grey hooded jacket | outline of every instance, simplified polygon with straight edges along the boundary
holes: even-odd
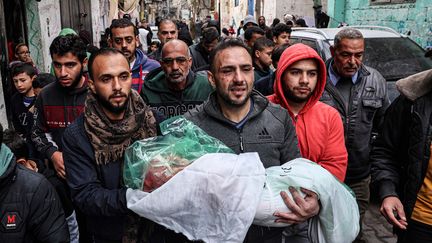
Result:
[[[184,116],[193,122],[210,135],[220,140],[238,154],[246,152],[257,152],[265,168],[281,165],[288,161],[301,157],[298,145],[298,141],[293,124],[287,110],[284,109],[277,105],[271,103],[257,91],[253,91],[251,97],[253,101],[253,109],[246,119],[247,119],[242,129],[237,129],[230,120],[224,117],[217,102],[217,96],[215,92],[211,93],[207,101],[194,109],[187,112]],[[249,230],[244,243],[279,243],[283,228],[278,228],[264,227],[252,225]]]
[[[220,140],[237,153],[250,152],[258,152],[261,160],[265,168],[272,166],[278,166],[286,162],[301,156],[299,151],[296,133],[290,117],[287,111],[279,106],[272,104],[263,96],[254,90],[251,96],[253,100],[253,111],[249,115],[245,124],[241,130],[237,129],[228,119],[224,117],[217,102],[216,92],[211,93],[206,102],[185,114],[185,117],[193,122],[210,135]]]

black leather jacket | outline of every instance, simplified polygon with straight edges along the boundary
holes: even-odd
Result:
[[[369,155],[373,139],[380,130],[383,120],[385,111],[390,104],[387,92],[386,81],[378,71],[372,68],[362,65],[358,72],[358,82],[351,87],[351,94],[348,107],[344,105],[343,99],[340,93],[330,80],[328,75],[325,89],[321,98],[321,101],[337,109],[342,117],[344,126],[345,142],[348,153],[348,167],[345,182],[355,182],[368,177],[370,173],[370,166]],[[327,61],[327,71],[332,60]]]

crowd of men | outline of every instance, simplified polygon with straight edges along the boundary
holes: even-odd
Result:
[[[0,242],[191,242],[186,237],[138,216],[127,209],[126,190],[122,179],[124,150],[135,141],[159,135],[159,122],[171,117],[183,115],[210,135],[220,140],[236,153],[257,152],[265,168],[277,166],[301,156],[322,166],[354,192],[359,208],[361,225],[370,200],[370,183],[376,184],[382,204],[381,212],[396,229],[400,242],[432,242],[432,170],[427,167],[432,164],[432,70],[398,81],[401,94],[391,105],[387,94],[386,81],[377,70],[363,64],[365,43],[362,33],[352,28],[342,28],[335,37],[331,50],[332,58],[326,62],[309,46],[289,43],[292,23],[277,23],[267,26],[263,17],[246,16],[236,39],[234,29],[221,33],[218,25],[210,20],[201,27],[199,42],[192,45],[179,34],[185,27],[165,18],[158,23],[159,45],[147,42],[148,27],[144,21],[139,29],[127,18],[113,20],[109,30],[108,47],[88,52],[88,46],[78,34],[71,30],[62,31],[52,42],[49,49],[52,60],[52,73],[39,73],[25,44],[16,45],[16,62],[10,64],[10,75],[14,90],[10,103],[13,128],[4,132],[0,129],[0,175]],[[319,197],[314,192],[304,189],[286,188],[292,194],[280,193],[290,213],[275,212],[276,221],[291,224],[283,229],[251,225],[244,241],[250,243],[310,242],[308,220],[320,213]],[[355,242],[365,242],[361,230]]]

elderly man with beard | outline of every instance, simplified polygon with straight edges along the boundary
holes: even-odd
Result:
[[[199,72],[195,73],[191,70],[192,60],[188,47],[182,40],[171,40],[164,45],[162,49],[162,60],[161,64],[163,70],[147,77],[142,90],[141,95],[145,102],[167,118],[183,114],[189,110],[200,104],[205,100],[211,92],[212,88],[208,81],[206,72]]]
[[[84,68],[87,64],[87,56],[85,46],[80,37],[73,35],[57,36],[49,47],[55,75],[57,80],[45,87],[40,93],[35,103],[34,119],[35,123],[33,127],[31,137],[36,148],[41,155],[50,160],[50,168],[55,170],[56,176],[52,176],[46,175],[59,194],[67,220],[71,237],[71,242],[78,242],[78,237],[77,226],[73,207],[65,180],[66,175],[64,167],[62,139],[64,131],[83,111],[87,90],[87,80],[83,73]]]
[[[230,39],[219,43],[213,51],[211,57],[211,73],[208,73],[209,79],[216,91],[211,94],[206,102],[197,108],[186,113],[185,117],[200,127],[210,135],[220,140],[232,149],[238,154],[248,152],[257,152],[265,168],[279,165],[296,158],[301,157],[294,126],[287,111],[279,106],[272,104],[258,92],[253,90],[254,76],[252,59],[245,44],[241,40]],[[305,196],[301,197],[295,189],[289,189],[295,200],[290,199],[286,193],[280,193],[291,213],[274,213],[279,218],[275,221],[293,224],[300,223],[317,214],[319,210],[317,195],[312,192],[304,190]],[[248,232],[244,242],[251,243],[280,243],[283,228],[260,227],[252,225]]]
[[[132,79],[128,61],[120,51],[110,48],[100,50],[92,55],[89,61],[89,90],[85,104],[85,111],[66,130],[63,137],[65,166],[67,173],[67,180],[74,203],[85,215],[89,231],[94,242],[122,242],[122,239],[131,239],[130,229],[132,216],[126,205],[126,189],[122,181],[124,150],[135,141],[156,135],[156,122],[151,110],[143,101],[135,90],[131,89]]]

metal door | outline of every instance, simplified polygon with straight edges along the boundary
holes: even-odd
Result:
[[[60,0],[60,6],[61,20],[62,28],[70,28],[74,29],[77,33],[81,30],[87,30],[92,36],[92,30],[91,1],[87,0]],[[91,37],[93,41],[93,37],[91,36]]]

